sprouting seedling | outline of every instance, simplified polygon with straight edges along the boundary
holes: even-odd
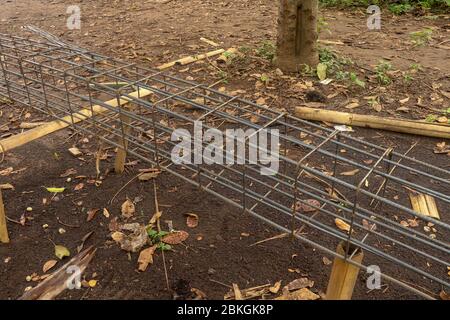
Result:
[[[422,46],[428,43],[432,40],[432,36],[433,30],[429,28],[425,28],[425,29],[417,31],[410,33],[410,36],[414,45],[417,46]]]

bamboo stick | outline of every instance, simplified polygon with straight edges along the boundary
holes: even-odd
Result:
[[[328,300],[350,300],[352,296],[360,268],[338,257],[335,257],[327,289],[326,298]],[[350,259],[355,262],[361,263],[364,255],[360,248],[357,253]],[[336,252],[341,255],[345,256],[345,250],[344,248],[345,242],[341,242],[338,246]],[[349,250],[349,255],[352,255],[353,249]]]
[[[70,126],[71,122],[78,123],[99,114],[106,112],[108,109],[99,105],[94,105],[92,108],[93,112],[88,108],[64,117],[60,120],[56,120],[35,128],[29,130],[25,132],[0,140],[0,154],[42,137],[54,132]],[[128,95],[135,98],[142,98],[151,94],[152,91],[141,89],[131,93]],[[118,103],[117,99],[112,99],[104,103],[112,107],[117,107]],[[121,106],[128,104],[131,100],[124,96],[120,101]]]
[[[353,114],[341,112],[304,107],[296,107],[295,111],[295,115],[300,118],[308,120],[322,121],[355,126],[371,128],[404,133],[443,138],[450,139],[450,126],[448,125],[427,123],[422,121],[407,120],[391,118],[386,118],[377,116]]]
[[[6,222],[6,216],[3,201],[1,187],[0,189],[0,242],[5,243],[9,243],[10,241],[8,234]]]
[[[224,53],[226,51],[223,49],[218,49],[207,53],[194,56],[190,56],[186,57],[158,66],[157,69],[162,70],[164,70],[172,67],[176,65],[185,65],[201,60],[217,55]]]
[[[130,117],[129,117],[122,114],[120,116],[120,121],[122,122],[123,126],[123,133],[124,135],[119,143],[123,146],[122,147],[118,149],[115,159],[115,165],[114,163],[115,172],[120,174],[124,172],[125,170],[125,166],[127,154],[128,146],[128,141],[126,138],[129,134],[131,130],[131,126],[130,125],[132,121]]]

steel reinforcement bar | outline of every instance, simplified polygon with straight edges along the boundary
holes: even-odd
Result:
[[[338,256],[364,269],[371,265],[379,265],[384,278],[426,298],[433,298],[431,291],[449,287],[447,268],[450,264],[450,252],[448,214],[450,199],[450,171],[438,167],[355,137],[339,129],[333,129],[299,119],[285,111],[257,104],[172,75],[90,52],[56,40],[43,42],[32,39],[0,34],[0,96],[65,122],[78,131],[94,135],[112,146],[126,149],[127,153],[195,185],[274,227],[331,255]],[[422,194],[432,196],[441,212],[441,221],[411,210],[409,194]],[[183,138],[200,133],[199,143],[193,142],[191,150],[180,155],[185,159],[200,160],[178,164],[173,161],[174,150]],[[366,262],[362,264],[351,261],[354,246],[367,252]],[[347,249],[343,257],[334,251],[339,241],[345,241]],[[203,139],[213,129],[223,139]],[[269,175],[261,175],[262,171],[275,163],[277,168]],[[406,227],[407,220],[421,223],[420,228]],[[245,135],[236,138],[229,133],[240,128]],[[402,280],[389,274],[393,270],[402,271]],[[253,161],[249,150],[257,151],[259,161]],[[184,129],[182,136],[173,137],[174,129]],[[336,221],[344,222],[344,231],[336,227]],[[244,156],[238,152],[239,144],[245,148]],[[261,146],[265,134],[269,141],[267,145]],[[278,150],[276,157],[269,151]],[[215,152],[208,152],[213,144]]]

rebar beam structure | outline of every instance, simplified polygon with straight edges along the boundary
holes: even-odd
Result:
[[[94,135],[110,145],[117,147],[126,146],[128,154],[162,169],[202,189],[264,222],[328,254],[341,257],[353,264],[351,248],[362,248],[366,253],[366,262],[358,265],[365,271],[369,265],[378,265],[384,278],[426,298],[434,298],[430,293],[439,288],[449,288],[447,269],[450,252],[448,214],[450,199],[450,171],[354,137],[349,134],[296,118],[288,113],[251,102],[175,76],[103,56],[72,46],[0,34],[0,97],[4,97],[57,119],[70,118],[68,122],[74,130]],[[233,151],[224,151],[223,164],[174,164],[171,159],[172,150],[180,142],[171,140],[171,136],[175,128],[184,128],[191,132],[198,120],[203,122],[203,130],[213,128],[222,130],[224,142],[227,138],[225,128],[250,130],[244,141],[247,148],[254,147],[260,152],[264,152],[253,138],[266,129],[278,129],[280,142],[279,171],[273,175],[266,176],[259,174],[266,165],[250,163],[247,153],[244,159],[237,159]],[[433,196],[441,212],[442,220],[437,220],[420,214],[410,209],[408,192],[417,192]],[[406,228],[400,221],[414,218],[422,223],[421,228]],[[345,240],[347,249],[344,257],[335,252],[336,244]],[[335,224],[337,217],[351,226],[348,232],[338,229]],[[421,230],[426,224],[436,229],[435,237]],[[401,280],[384,271],[387,267],[402,275]],[[91,117],[82,116],[80,112],[97,113],[100,105],[102,114]],[[355,175],[343,175],[338,172],[355,170]],[[231,158],[240,164],[228,164]],[[210,143],[203,140],[203,148]],[[117,104],[105,103],[116,100]],[[196,156],[194,147],[191,156]]]

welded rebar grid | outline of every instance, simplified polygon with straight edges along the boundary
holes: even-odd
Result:
[[[449,288],[447,269],[450,264],[450,244],[447,240],[450,233],[450,225],[446,223],[450,200],[450,171],[429,164],[351,136],[343,132],[302,120],[282,111],[259,105],[171,75],[114,59],[59,42],[40,42],[35,40],[0,34],[0,96],[34,109],[67,123],[75,130],[93,135],[112,146],[126,148],[129,154],[195,185],[281,231],[290,233],[296,238],[328,254],[343,258],[365,270],[371,265],[379,265],[384,278],[426,298],[438,287]],[[224,132],[228,128],[252,129],[259,133],[264,129],[278,129],[280,144],[279,172],[275,175],[265,176],[260,174],[263,165],[249,163],[247,153],[242,165],[212,164],[192,164],[174,165],[171,160],[172,149],[179,143],[170,139],[175,128],[184,128],[192,132],[196,121],[202,121],[204,130],[215,128]],[[433,196],[443,217],[442,221],[419,214],[411,209],[408,195],[411,191]],[[438,237],[432,237],[421,230],[403,227],[400,221],[416,218],[438,229]],[[364,264],[353,263],[351,247],[362,248],[366,253]],[[350,225],[350,231],[344,232],[335,226],[336,217]],[[339,241],[345,241],[347,250],[344,256],[337,254],[335,249]],[[390,264],[389,268],[403,275],[399,279],[382,270]],[[224,152],[225,160],[234,159],[236,154]],[[354,175],[342,175],[338,172],[360,170]],[[245,145],[261,148],[246,138]],[[424,277],[425,288],[416,284]]]

